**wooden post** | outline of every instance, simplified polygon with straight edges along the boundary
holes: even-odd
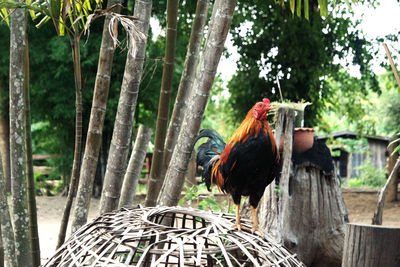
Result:
[[[354,224],[348,224],[346,231],[342,264],[343,267],[354,267],[358,266],[363,267],[369,267],[382,266],[389,267],[400,266],[400,228],[394,228],[378,226]]]
[[[397,173],[399,172],[400,168],[400,158],[398,158],[394,167],[388,179],[383,187],[380,191],[378,195],[378,197],[377,206],[372,219],[372,224],[377,225],[381,225],[382,223],[383,210],[385,202],[385,198],[390,184],[391,184],[394,179],[397,179]]]
[[[261,228],[273,236],[290,250],[298,255],[302,262],[309,266],[341,266],[345,226],[348,219],[347,213],[338,182],[333,173],[326,173],[317,165],[307,161],[295,166],[292,160],[292,148],[293,136],[294,110],[278,109],[275,137],[279,145],[282,135],[284,139],[283,146],[283,154],[281,152],[282,170],[278,188],[274,182],[267,187],[259,204],[258,216]]]
[[[388,186],[388,190],[386,198],[386,202],[393,202],[398,200],[397,194],[398,192],[398,184],[400,181],[400,172],[398,171],[393,175],[397,176],[393,178]],[[387,169],[388,177],[388,179],[393,170],[398,157],[397,153],[393,154],[394,149],[400,144],[400,140],[399,142],[393,143],[392,143],[388,146],[388,150],[389,156],[387,160],[387,164],[386,169]]]

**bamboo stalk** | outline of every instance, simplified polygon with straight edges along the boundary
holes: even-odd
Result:
[[[145,204],[147,206],[155,206],[164,178],[161,174],[162,170],[162,165],[164,157],[164,147],[167,130],[167,126],[169,114],[170,102],[172,85],[172,81],[174,70],[175,53],[176,47],[177,24],[179,0],[167,0],[167,29],[164,64],[160,94],[155,135],[154,154],[153,152],[152,167],[150,173],[148,188],[148,191]]]
[[[393,168],[391,173],[384,186],[380,191],[378,195],[377,206],[372,219],[372,224],[375,225],[380,225],[382,224],[382,220],[384,204],[389,185],[392,181],[392,180],[397,178],[397,171],[399,170],[400,166],[400,158],[398,158],[394,167]],[[383,43],[386,53],[391,65],[391,67],[397,82],[400,88],[400,79],[397,70],[395,66],[389,50],[386,44],[384,43]]]
[[[24,88],[25,100],[25,110],[26,118],[25,122],[26,132],[26,164],[27,172],[26,176],[27,184],[28,215],[29,216],[30,240],[31,250],[33,262],[33,266],[40,266],[40,248],[38,228],[37,210],[36,201],[36,191],[35,187],[33,166],[32,153],[31,121],[30,102],[29,79],[30,77],[29,60],[28,38],[26,34],[25,43],[26,41],[25,54],[25,68],[26,76]]]
[[[384,48],[387,56],[389,60],[393,73],[400,88],[400,78],[396,68],[393,60],[391,56],[391,54],[386,44],[387,43],[383,43]]]

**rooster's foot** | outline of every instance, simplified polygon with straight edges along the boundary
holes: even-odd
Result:
[[[251,230],[252,234],[255,234],[255,232],[259,232],[262,238],[264,238],[264,236],[265,236],[263,231],[256,225],[254,226],[253,226]]]
[[[232,224],[232,228],[238,229],[239,232],[243,231],[242,230],[242,229],[246,230],[250,230],[249,228],[245,226],[240,224],[241,223],[237,223],[233,225]]]

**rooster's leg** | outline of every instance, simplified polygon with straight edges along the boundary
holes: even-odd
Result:
[[[263,232],[258,226],[259,225],[258,222],[256,210],[256,207],[253,207],[251,204],[250,207],[252,215],[252,233],[255,233],[257,231],[262,235],[260,236],[264,237],[264,233]]]
[[[240,207],[240,201],[239,204],[235,204],[236,206],[236,221],[234,225],[233,224],[232,228],[237,228],[240,233],[242,229],[248,229],[248,228],[240,224],[240,213],[239,215]]]

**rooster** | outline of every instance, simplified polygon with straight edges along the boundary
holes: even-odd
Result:
[[[241,124],[235,131],[232,136],[226,144],[218,133],[214,130],[205,129],[201,130],[195,141],[207,137],[207,141],[199,146],[197,157],[197,164],[203,167],[202,177],[209,191],[212,184],[215,183],[222,192],[231,194],[236,208],[236,221],[233,227],[239,230],[247,228],[240,224],[240,217],[239,213],[241,197],[248,196],[252,215],[252,233],[258,231],[264,237],[264,233],[259,229],[257,217],[256,209],[267,185],[271,183],[278,175],[280,170],[279,165],[279,153],[274,136],[267,121],[267,114],[272,108],[269,99],[265,98],[262,101],[255,104]]]

